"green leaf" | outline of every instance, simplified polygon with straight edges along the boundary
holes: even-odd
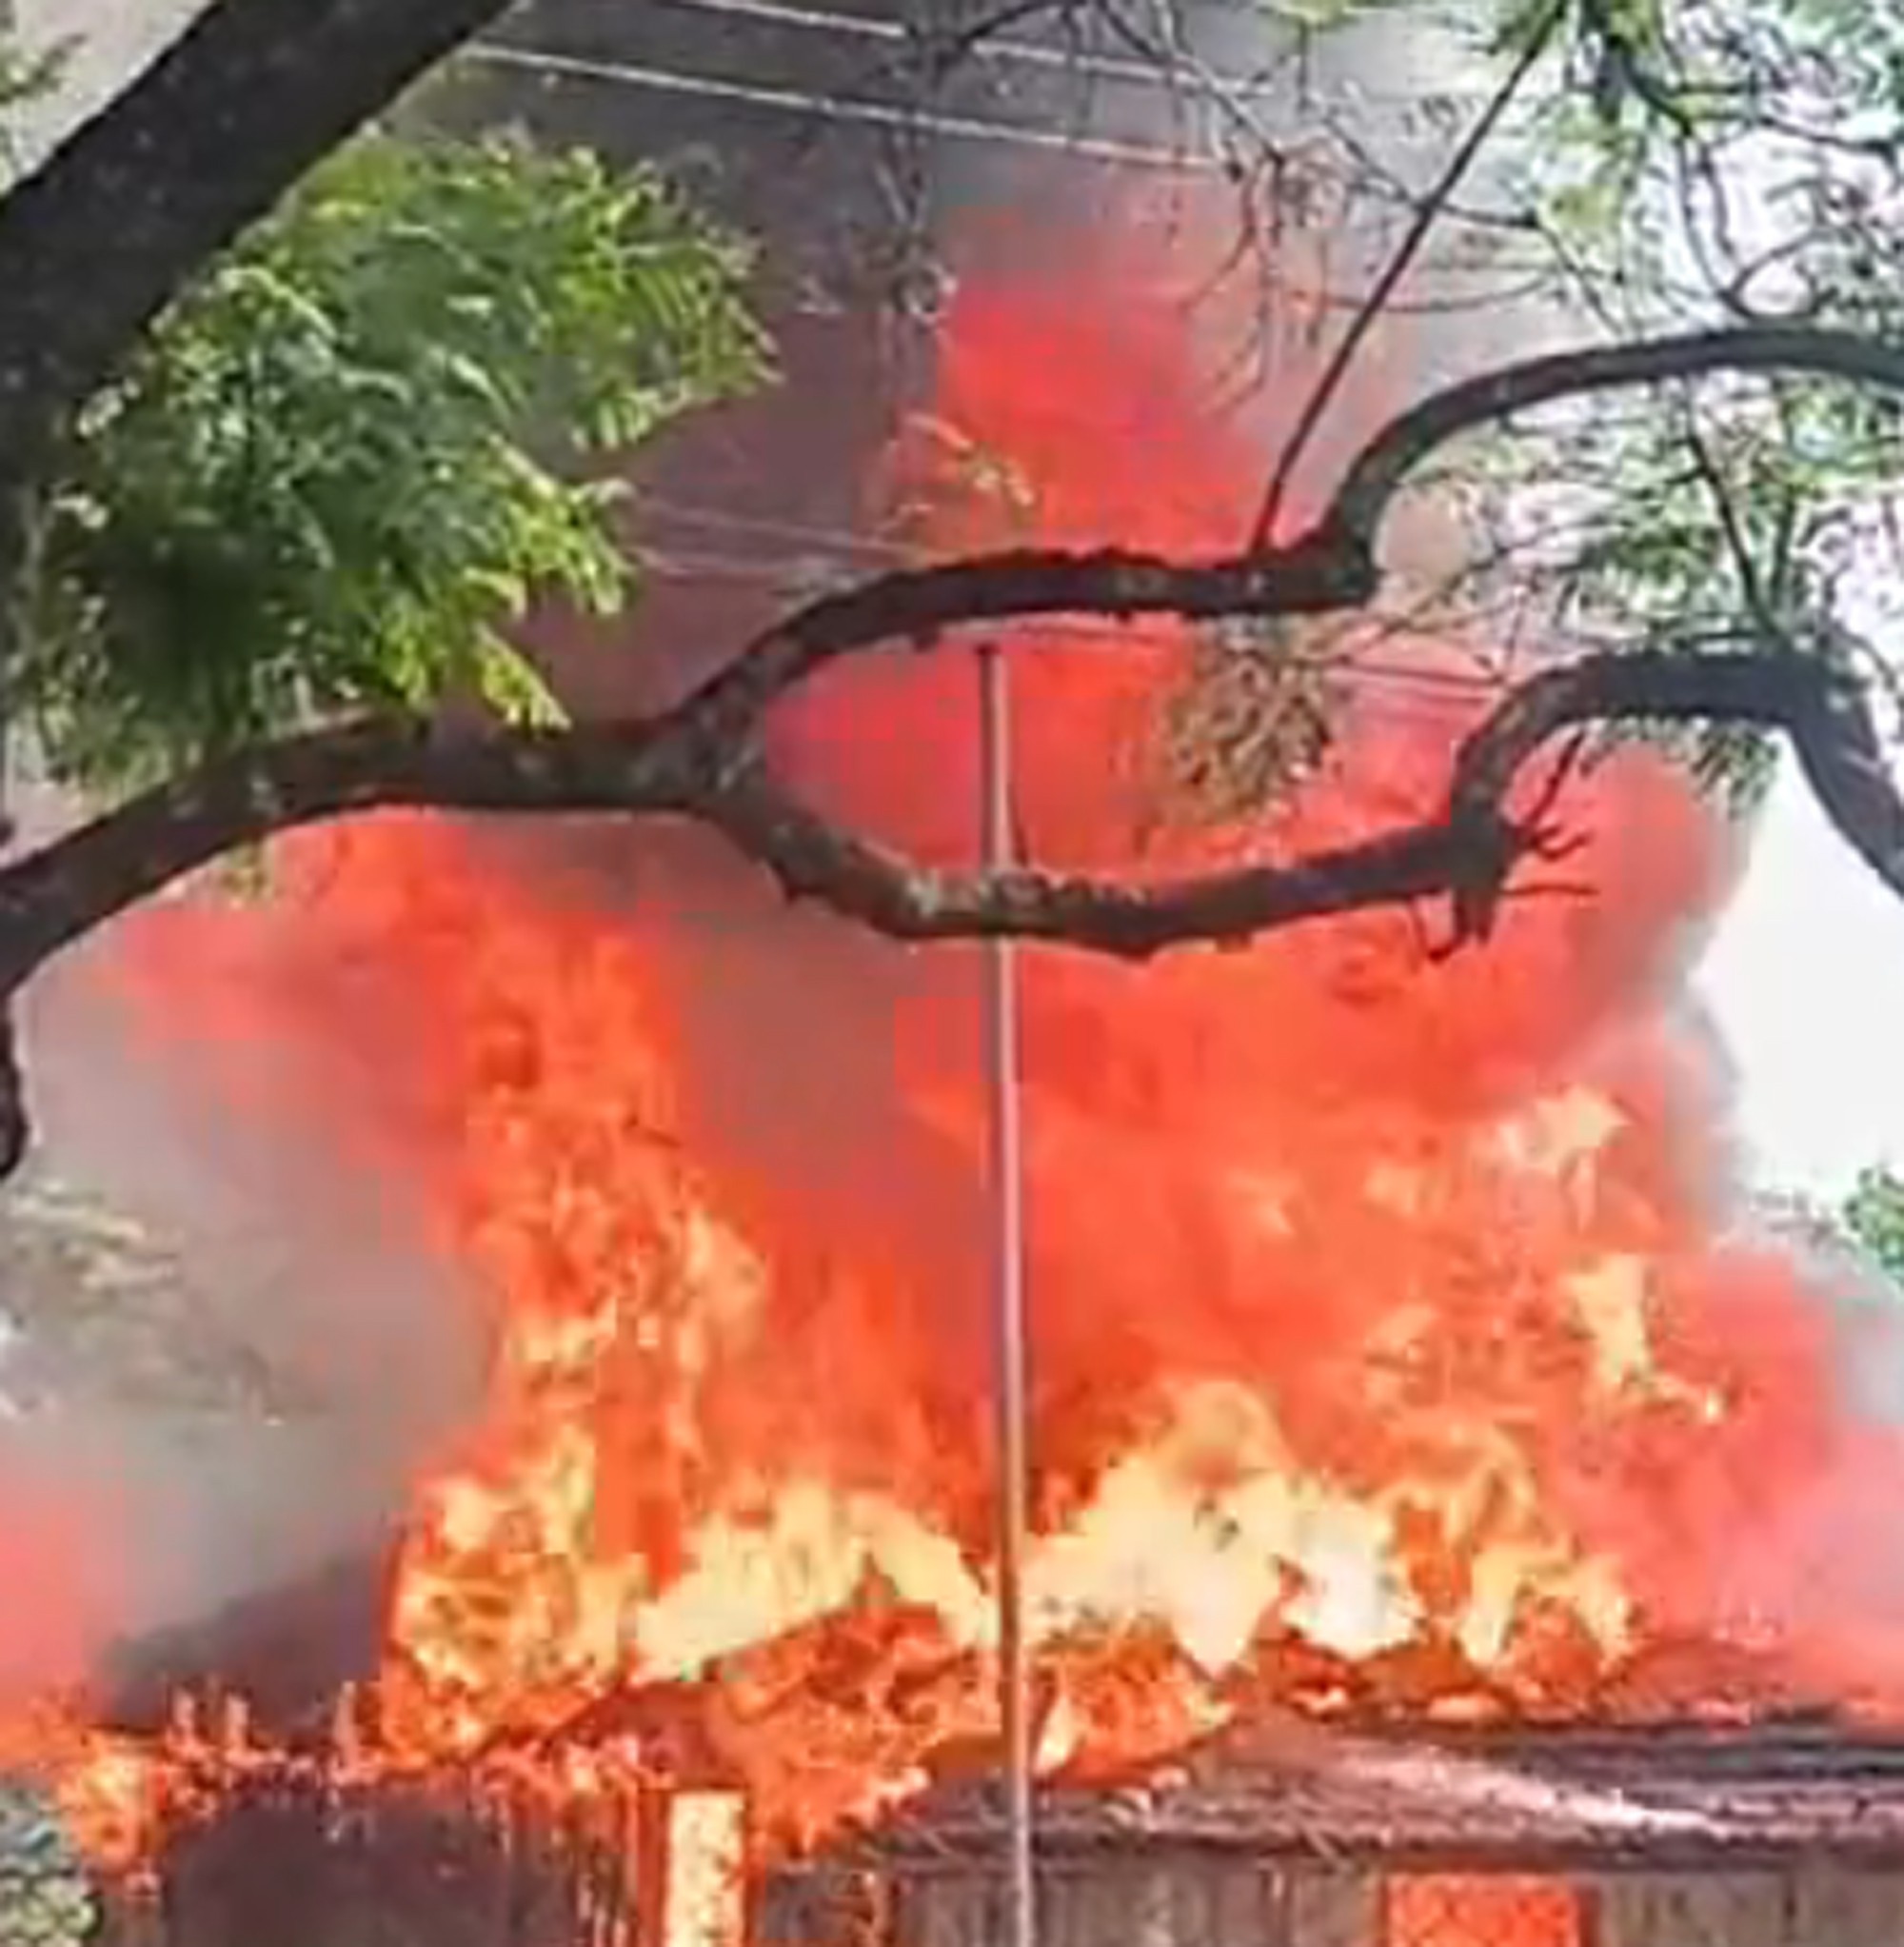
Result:
[[[80,415],[66,474],[51,487],[14,684],[59,771],[85,782],[126,784],[300,725],[363,709],[417,709],[471,687],[516,721],[555,722],[557,703],[507,633],[533,606],[551,600],[611,614],[635,585],[611,484],[597,481],[595,454],[625,451],[685,414],[753,389],[770,375],[766,343],[746,301],[752,253],[650,172],[616,173],[585,151],[539,149],[516,138],[408,142],[375,133],[335,154],[169,310],[134,361]]]
[[[503,639],[491,636],[479,652],[474,670],[479,693],[505,721],[524,727],[559,728],[569,723],[567,712],[531,662]]]
[[[1904,1182],[1888,1167],[1873,1166],[1861,1171],[1852,1193],[1842,1205],[1841,1216],[1846,1229],[1894,1282],[1904,1286]]]

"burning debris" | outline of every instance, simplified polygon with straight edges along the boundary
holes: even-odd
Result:
[[[1835,1343],[1792,1261],[1730,1240],[1710,1078],[1667,1004],[1682,931],[1717,884],[1716,839],[1673,773],[1628,752],[1568,787],[1587,896],[1516,904],[1491,950],[1438,965],[1407,915],[1368,915],[1252,952],[1127,969],[1046,957],[1025,966],[1038,1524],[1025,1579],[1054,1848],[1141,1836],[1107,1790],[1253,1724],[1336,1727],[1306,1758],[1315,1830],[1393,1837],[1432,1806],[1447,1829],[1576,1833],[1603,1847],[1716,1844],[1745,1828],[1711,1793],[1636,1798],[1630,1777],[1500,1756],[1401,1753],[1339,1733],[1754,1720],[1817,1701],[1881,1719],[1904,1703],[1904,1612],[1846,1614],[1840,1583],[1749,1544],[1803,1506],[1895,1523],[1904,1446],[1842,1410]],[[667,1807],[666,1939],[724,1947],[739,1860],[760,1875],[875,1828],[957,1851],[947,1793],[996,1764],[986,1357],[970,1299],[982,1123],[962,962],[904,956],[781,910],[695,849],[654,849],[632,915],[573,884],[543,891],[453,826],[393,817],[285,845],[267,904],[170,904],[135,924],[136,951],[205,1011],[204,1067],[231,1030],[378,1035],[386,1060],[307,1108],[357,1142],[403,1098],[401,1172],[482,1305],[496,1352],[488,1413],[423,1485],[395,1549],[378,1666],[307,1721],[257,1722],[238,1698],[134,1738],[43,1720],[21,1744],[100,1857],[123,1864],[236,1797],[449,1791],[624,1831],[625,1806]],[[1127,265],[1088,261],[1044,288],[962,289],[945,342],[939,419],[1011,458],[1039,537],[1189,550],[1244,523],[1250,455],[1200,407],[1176,307],[1138,305]],[[1450,740],[1487,700],[1456,683],[1359,690],[1302,788],[1250,828],[1154,833],[1140,751],[1197,645],[1160,626],[1105,647],[1054,629],[1023,640],[1020,797],[1034,851],[1068,863],[1128,863],[1146,833],[1180,865],[1246,841],[1311,847],[1439,791]],[[948,656],[856,668],[790,709],[777,755],[869,826],[950,861],[971,845],[970,673]],[[250,941],[243,983],[219,988],[217,942]],[[1272,1852],[1260,1794],[1236,1844]],[[1413,666],[1448,674],[1461,659],[1417,643]],[[1210,1786],[1180,1829],[1212,1839]]]

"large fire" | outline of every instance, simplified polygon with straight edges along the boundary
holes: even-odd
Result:
[[[1597,769],[1565,802],[1591,844],[1567,869],[1585,893],[1516,900],[1494,947],[1432,964],[1416,921],[1386,914],[1134,970],[1053,953],[1024,961],[1038,1532],[1027,1584],[1046,1771],[1113,1775],[1272,1706],[1326,1714],[1525,1718],[1755,1711],[1799,1696],[1879,1701],[1871,1637],[1854,1672],[1822,1614],[1748,1564],[1753,1538],[1884,1451],[1838,1411],[1828,1319],[1784,1259],[1727,1242],[1716,1086],[1671,990],[1686,923],[1716,896],[1718,856],[1701,813],[1664,766],[1637,756]],[[137,923],[143,958],[212,1019],[295,1014],[304,1033],[345,1036],[369,1015],[415,1105],[407,1176],[480,1298],[496,1352],[490,1407],[416,1502],[374,1697],[345,1704],[326,1763],[535,1771],[572,1790],[671,1750],[745,1793],[756,1845],[805,1844],[993,1753],[991,1495],[977,987],[967,953],[905,954],[772,897],[694,834],[656,838],[628,897],[577,874],[536,891],[519,862],[445,822],[384,817],[281,845],[265,905],[175,904]],[[1244,528],[1259,471],[1241,433],[1202,408],[1179,308],[1108,260],[1039,283],[967,288],[948,325],[936,411],[902,468],[929,541],[950,547],[1010,530],[1183,549],[1223,546]],[[1320,776],[1245,832],[1160,825],[1144,738],[1188,638],[1057,628],[1015,640],[1022,824],[1041,858],[1148,869],[1254,843],[1292,850],[1429,806],[1455,735],[1485,703],[1450,650],[1390,639],[1382,660],[1438,678],[1366,684]],[[955,651],[851,666],[784,712],[780,758],[828,806],[933,857],[970,855],[977,760],[971,664]],[[264,1761],[240,1734],[186,1723],[150,1750],[85,1742],[66,1785],[100,1843],[134,1844],[128,1818],[195,1778]],[[242,990],[217,987],[218,947],[249,942]],[[982,491],[947,454],[996,461]],[[375,1117],[373,1088],[327,1114]]]

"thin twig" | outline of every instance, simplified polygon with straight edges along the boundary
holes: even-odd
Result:
[[[1790,647],[1775,613],[1756,563],[1733,492],[1699,427],[1697,405],[1689,398],[1684,405],[1684,436],[1697,474],[1713,499],[1719,528],[1750,617],[1762,632],[1769,647]]]
[[[1524,80],[1542,58],[1562,15],[1558,6],[1550,6],[1547,15],[1446,164],[1441,174],[1411,216],[1398,248],[1371,287],[1306,401],[1273,472],[1248,542],[1252,551],[1266,549],[1275,531],[1299,464],[1325,416],[1368,335],[1418,256],[1448,203],[1503,118]]]

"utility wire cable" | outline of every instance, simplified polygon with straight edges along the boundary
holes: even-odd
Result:
[[[483,65],[574,80],[599,82],[800,115],[833,123],[897,129],[940,136],[951,141],[987,143],[1151,169],[1211,174],[1224,166],[1215,154],[1010,124],[979,117],[818,94],[802,89],[682,73],[666,68],[534,50],[490,41],[466,44],[461,58]]]

